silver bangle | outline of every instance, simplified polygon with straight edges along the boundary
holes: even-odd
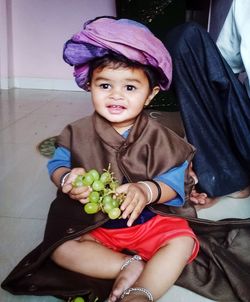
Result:
[[[153,193],[151,188],[149,184],[143,181],[139,181],[138,183],[142,184],[147,188],[148,192],[148,200],[147,204],[148,204],[152,203],[153,199]]]
[[[135,288],[129,288],[125,290],[121,296],[121,300],[126,296],[130,295],[131,292],[139,292],[145,294],[147,296],[148,300],[149,301],[153,302],[154,300],[153,301],[153,296],[151,292],[145,288],[137,287]]]
[[[130,258],[124,262],[120,269],[121,271],[126,268],[129,264],[135,260],[140,261],[142,260],[141,256],[137,255],[134,255],[134,256]]]
[[[61,179],[61,180],[60,184],[61,188],[63,187],[65,183],[67,178],[71,172],[66,172],[68,173],[65,173]]]

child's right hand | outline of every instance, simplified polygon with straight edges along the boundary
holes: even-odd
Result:
[[[124,219],[128,218],[127,226],[132,226],[133,222],[137,219],[145,207],[147,205],[148,201],[147,193],[142,185],[138,183],[128,183],[120,186],[116,189],[117,194],[118,193],[125,193],[126,195],[125,199],[121,205],[120,208],[122,211],[122,218]]]
[[[73,185],[72,184],[78,175],[83,175],[85,172],[86,171],[82,168],[73,168],[70,173],[65,182],[62,188],[62,192],[68,194],[71,199],[77,200],[84,204],[88,202],[87,198],[89,194],[91,191],[90,187],[85,186],[77,187],[73,187]]]

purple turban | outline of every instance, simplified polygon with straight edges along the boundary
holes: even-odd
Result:
[[[77,33],[69,40],[64,44],[63,57],[66,62],[74,67],[74,74],[77,85],[82,89],[87,90],[89,63],[92,59],[106,55],[111,51],[122,55],[133,61],[135,61],[145,65],[150,65],[156,68],[160,74],[160,82],[159,84],[162,90],[167,90],[170,85],[172,77],[172,63],[170,55],[161,41],[149,31],[149,29],[140,23],[126,19],[117,19],[106,17],[102,17],[95,20],[86,22],[82,31]]]

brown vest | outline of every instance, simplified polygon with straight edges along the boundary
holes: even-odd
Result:
[[[134,182],[152,178],[165,172],[172,168],[180,165],[185,161],[190,161],[193,157],[195,151],[194,147],[189,144],[175,133],[144,113],[138,116],[134,125],[131,130],[127,139],[123,138],[119,133],[115,131],[109,123],[95,112],[93,115],[75,122],[67,126],[58,138],[57,143],[61,146],[68,148],[71,152],[72,160],[72,167],[83,167],[87,170],[93,168],[101,171],[106,168],[111,164],[111,169],[116,177],[121,183],[124,177],[130,182]]]

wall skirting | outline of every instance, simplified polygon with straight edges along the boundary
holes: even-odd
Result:
[[[31,78],[15,78],[13,79],[1,79],[0,88],[3,89],[19,88],[32,89],[38,89],[57,90],[78,91],[83,91],[76,84],[73,80],[65,80],[53,79]]]
[[[14,88],[13,83],[13,81],[9,80],[11,79],[1,77],[0,80],[0,89],[4,89],[3,90]]]
[[[23,88],[38,89],[59,90],[82,91],[76,84],[73,80],[66,80],[52,79],[32,78],[15,78],[14,81],[14,87],[17,88]]]

